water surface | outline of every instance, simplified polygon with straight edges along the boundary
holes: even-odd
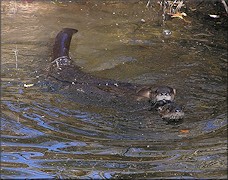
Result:
[[[213,26],[204,24],[199,20],[188,16],[188,22],[177,19],[162,24],[158,5],[148,8],[145,1],[133,1],[129,2],[119,1],[83,1],[58,3],[57,1],[33,1],[29,3],[17,1],[2,1],[2,31],[1,44],[2,58],[1,77],[2,82],[1,113],[1,178],[108,178],[215,178],[227,178],[227,104],[226,100],[227,90],[227,32],[222,27],[219,31]],[[141,84],[168,85],[177,88],[177,95],[176,102],[184,106],[186,117],[181,123],[171,124],[164,121],[154,112],[148,111],[147,104],[117,99],[115,101],[104,98],[100,101],[95,97],[86,95],[81,92],[71,92],[60,88],[56,82],[50,82],[45,80],[47,70],[50,60],[54,39],[57,33],[64,27],[76,28],[80,31],[73,37],[70,54],[75,63],[82,67],[84,71],[100,77]],[[162,32],[167,29],[172,32],[171,37],[165,37]],[[32,86],[25,89],[25,85]]]

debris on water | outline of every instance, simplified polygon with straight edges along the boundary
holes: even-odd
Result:
[[[180,133],[188,133],[191,132],[187,129],[182,129],[181,128]]]
[[[146,22],[145,19],[141,19],[141,22],[145,23]]]
[[[210,17],[213,18],[220,18],[220,16],[218,15],[209,14]]]
[[[34,84],[24,84],[25,89],[26,88],[34,86]]]
[[[77,91],[85,93],[83,92],[85,92],[82,88],[78,88],[80,89],[77,89]]]

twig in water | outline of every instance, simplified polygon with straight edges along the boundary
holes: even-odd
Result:
[[[227,14],[228,14],[228,7],[225,1],[226,0],[221,0],[221,2],[223,5],[225,9]]]
[[[16,66],[16,70],[18,67],[18,57],[17,59],[18,55],[18,51],[17,46],[16,44],[16,49],[13,49],[13,51],[15,56]]]
[[[146,5],[147,9],[148,8],[150,4],[150,0],[148,0],[148,1]]]
[[[14,14],[16,14],[17,10],[17,4],[16,0],[14,0],[13,15]]]

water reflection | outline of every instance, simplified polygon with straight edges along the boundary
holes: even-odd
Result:
[[[157,6],[148,10],[143,2],[101,2],[91,1],[58,3],[54,1],[33,1],[29,3],[14,1],[2,1],[2,98],[1,137],[2,141],[1,166],[1,178],[8,178],[104,178],[196,178],[225,178],[227,174],[227,140],[226,67],[227,58],[225,32],[218,32],[209,27],[203,28],[203,24],[194,19],[195,24],[184,24],[180,21],[167,22],[168,28],[172,33],[169,38],[165,38],[162,34],[165,27],[158,25]],[[178,95],[176,101],[185,107],[186,117],[182,123],[168,124],[155,113],[148,111],[146,104],[137,103],[127,100],[118,99],[112,101],[106,97],[97,102],[97,96],[86,96],[81,93],[70,92],[63,88],[57,83],[45,81],[45,75],[55,35],[62,27],[73,27],[79,29],[79,33],[72,39],[71,55],[78,65],[82,66],[84,71],[103,77],[143,84],[165,84],[175,87]],[[16,47],[18,51],[17,58],[18,63],[16,68],[14,51]],[[34,86],[25,88],[23,84],[34,84]],[[210,32],[208,36],[204,34]]]

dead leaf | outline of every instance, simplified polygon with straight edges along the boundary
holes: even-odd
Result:
[[[183,19],[185,15],[186,16],[188,15],[186,13],[182,13],[178,12],[174,14],[171,14],[171,17],[174,18],[178,18]]]
[[[180,132],[183,133],[189,133],[191,131],[187,129],[181,129]]]

